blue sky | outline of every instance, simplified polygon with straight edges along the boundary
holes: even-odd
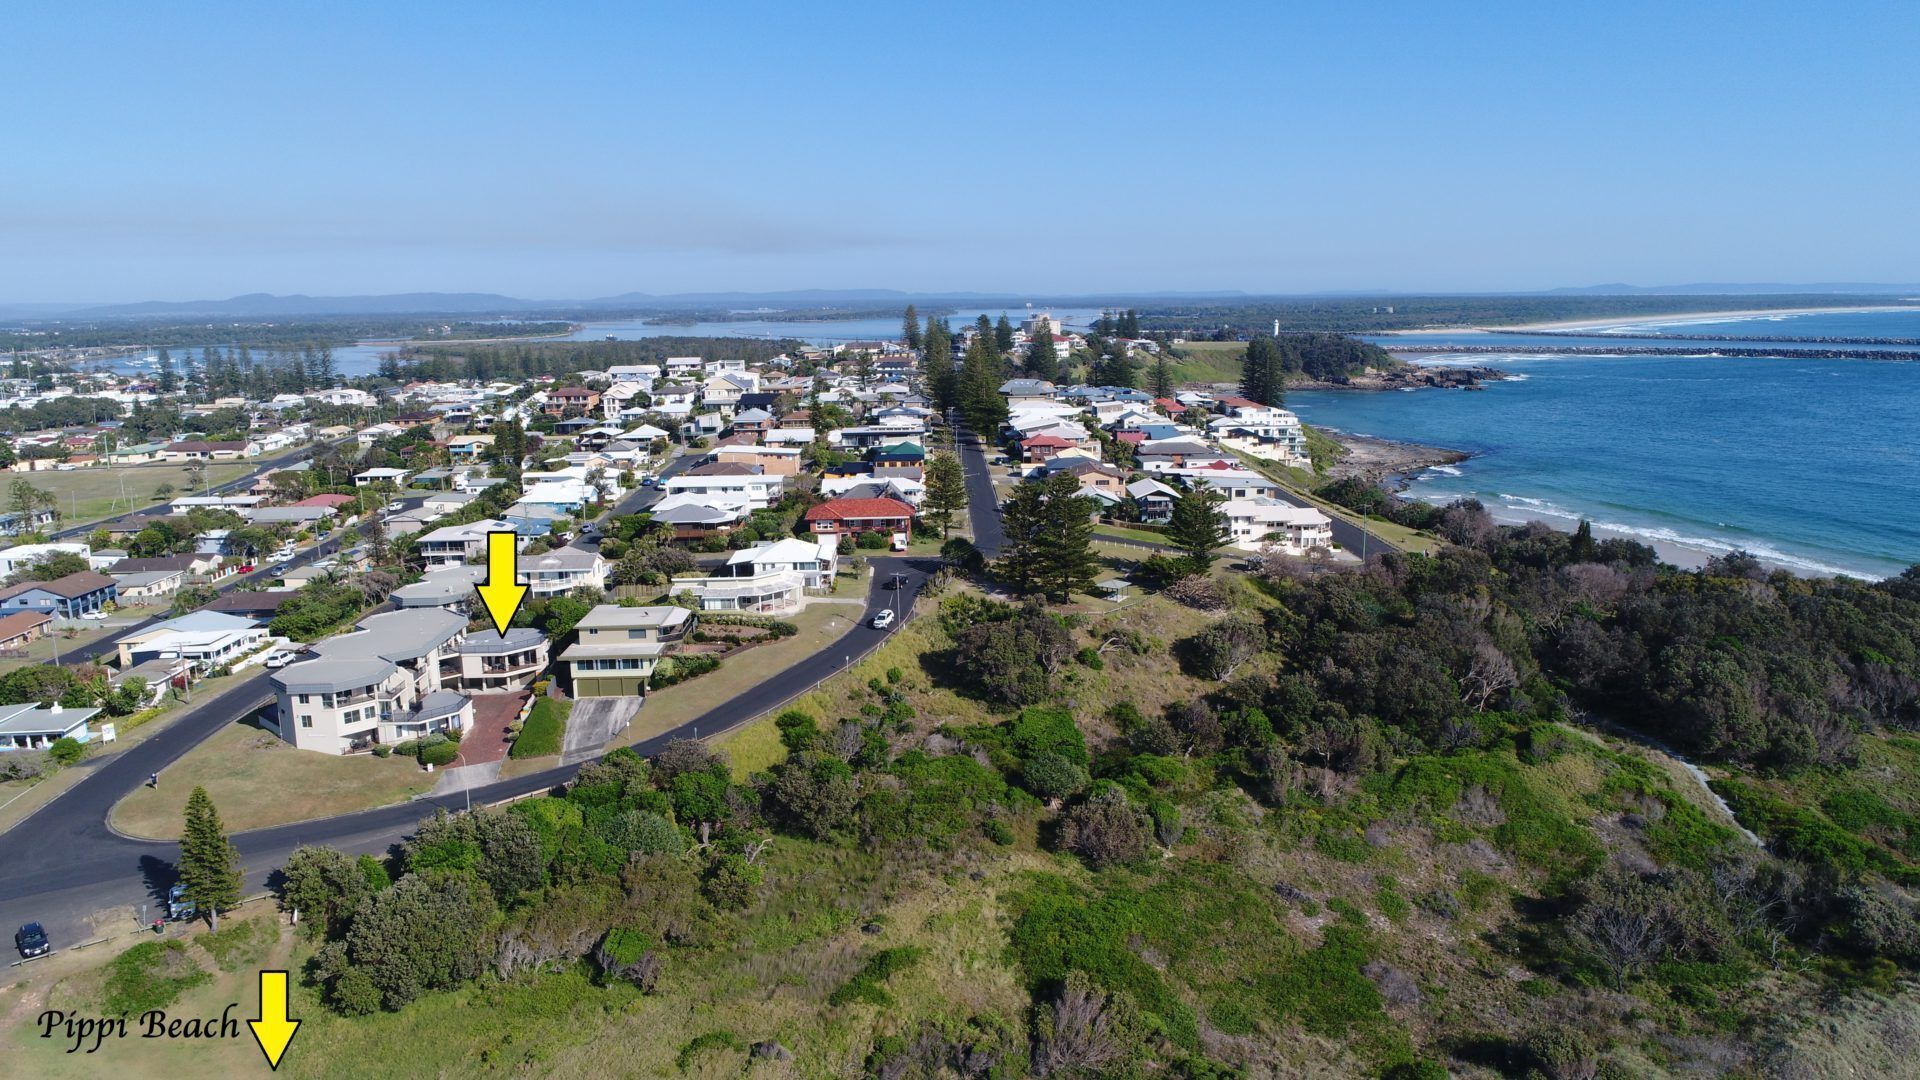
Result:
[[[1173,5],[828,5],[15,3],[0,22],[12,63],[0,118],[0,302],[182,299],[252,292],[496,291],[537,298],[619,293],[850,287],[1055,293],[1142,290],[1522,289],[1617,281],[1916,281],[1920,255],[1920,20],[1902,6],[1605,4],[1569,14],[1558,5]]]

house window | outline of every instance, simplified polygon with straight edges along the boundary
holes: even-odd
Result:
[[[312,728],[313,724],[312,716],[302,716],[300,719],[301,728]]]
[[[310,694],[300,694],[297,701],[301,704],[310,704]]]

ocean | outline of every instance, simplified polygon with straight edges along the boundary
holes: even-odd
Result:
[[[1473,356],[1460,359],[1503,369],[1516,378],[1486,384],[1485,391],[1295,392],[1287,402],[1308,424],[1468,451],[1472,459],[1413,476],[1407,494],[1436,504],[1473,496],[1504,521],[1541,520],[1565,529],[1585,517],[1600,531],[1630,536],[1700,558],[1740,548],[1795,572],[1881,578],[1920,561],[1920,363],[1677,356]],[[1721,335],[1735,344],[1744,336],[1920,336],[1920,310],[1723,319],[1626,321],[1613,326]],[[1486,340],[1486,335],[1422,335],[1436,342]]]

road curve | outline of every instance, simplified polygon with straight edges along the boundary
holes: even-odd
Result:
[[[134,928],[138,905],[154,905],[173,881],[176,843],[135,839],[112,832],[106,820],[116,802],[225,725],[247,717],[272,699],[265,673],[247,680],[219,698],[191,709],[161,734],[101,761],[85,779],[0,836],[0,928],[40,920],[59,947],[92,937],[87,921],[94,913],[123,904],[128,910],[125,928]],[[652,754],[675,738],[715,736],[793,699],[884,643],[890,631],[873,630],[870,617],[883,608],[906,605],[939,565],[937,560],[884,556],[870,559],[874,572],[861,620],[833,642],[687,723],[635,746],[642,754]],[[578,770],[576,764],[456,793],[356,813],[235,834],[249,893],[263,888],[289,852],[302,844],[330,844],[350,853],[383,852],[438,808],[460,809],[466,801],[495,802],[554,788]],[[896,573],[905,577],[900,591],[884,587]]]

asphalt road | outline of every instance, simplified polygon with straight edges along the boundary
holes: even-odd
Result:
[[[234,576],[214,586],[216,592],[223,593],[235,590],[245,583],[268,581],[282,569],[291,569],[308,564],[339,551],[342,545],[342,536],[337,530],[334,535],[299,553],[292,559],[278,567],[264,566],[250,574]],[[164,612],[115,629],[113,632],[62,656],[64,662],[76,662],[82,659],[98,660],[114,653],[120,641],[171,617]]]
[[[221,727],[249,715],[272,697],[264,672],[217,700],[186,713],[161,734],[99,763],[85,778],[24,821],[0,835],[0,929],[41,921],[57,948],[93,937],[88,919],[107,908],[125,907],[126,919],[111,926],[132,930],[138,905],[156,905],[175,878],[176,843],[133,839],[113,832],[106,824],[112,805]],[[883,556],[869,559],[875,573],[861,621],[833,642],[691,721],[636,746],[639,753],[653,755],[674,738],[715,736],[793,699],[881,645],[891,631],[873,630],[870,617],[885,607],[904,608],[939,565],[938,560]],[[295,846],[329,843],[349,853],[384,852],[437,809],[459,810],[467,800],[490,803],[551,789],[572,777],[578,764],[455,793],[352,814],[236,834],[232,839],[241,854],[247,893],[268,887],[270,877]],[[901,591],[884,587],[896,572],[905,575]],[[1,980],[20,969],[0,969]]]
[[[969,519],[975,547],[989,560],[998,557],[1006,541],[996,495],[987,458],[988,443],[965,428],[956,411],[950,411],[947,419],[954,434],[967,485]]]

